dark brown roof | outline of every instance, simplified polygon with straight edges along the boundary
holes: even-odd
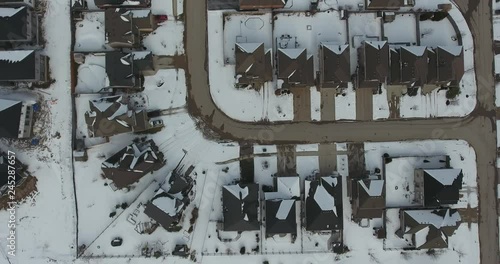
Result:
[[[335,88],[340,87],[347,87],[347,83],[351,80],[350,67],[350,54],[349,45],[340,45],[322,44],[320,47],[321,56],[320,57],[322,87],[331,87]]]
[[[369,9],[398,9],[404,5],[405,0],[365,0],[366,7]]]
[[[314,84],[314,75],[313,60],[312,56],[307,56],[307,52],[306,49],[278,49],[278,79],[284,80],[284,86],[309,86]]]
[[[134,0],[129,2],[137,2],[138,4],[139,5],[135,5],[127,4],[128,3],[124,0],[94,0],[94,2],[98,7],[115,6],[115,7],[120,6],[138,6],[145,7],[150,5],[151,1],[152,0]]]
[[[420,86],[427,83],[428,67],[428,55],[427,48],[423,46],[404,46],[397,49],[391,49],[391,77],[390,75],[391,84],[406,84],[412,86]]]
[[[455,46],[441,47],[441,46],[436,49],[437,59],[437,63],[438,75],[437,81],[440,83],[444,83],[451,82],[458,85],[464,74],[464,67],[463,48],[460,46]]]
[[[383,210],[385,209],[385,185],[383,180],[375,180],[365,179],[357,181],[357,185],[358,193],[357,201],[358,207],[356,212],[353,212],[356,218],[378,218],[382,217]]]
[[[437,82],[437,56],[436,52],[432,49],[428,49],[428,73],[427,77],[428,81],[429,84],[433,84]]]
[[[141,44],[140,31],[144,29],[151,30],[153,29],[151,14],[150,10],[144,9],[143,10],[139,9],[131,10],[116,8],[110,8],[105,10],[105,27],[107,42],[112,46],[117,48],[124,47],[139,47]]]
[[[279,8],[283,8],[286,4],[288,0],[239,0],[239,6],[240,10],[247,10],[260,9]]]
[[[261,83],[272,80],[271,50],[265,51],[263,43],[235,43],[236,67],[236,75],[239,75],[237,83],[248,85],[254,83]]]
[[[167,230],[178,223],[182,215],[185,205],[182,201],[164,191],[163,189],[160,189],[152,199],[145,206],[144,213],[148,216],[154,220]]]
[[[365,41],[362,46],[358,48],[358,58],[359,62],[358,75],[358,86],[361,88],[373,88],[377,86],[381,83],[385,83],[388,77],[389,73],[389,47],[386,41]]]

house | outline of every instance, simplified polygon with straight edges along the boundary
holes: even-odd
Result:
[[[161,187],[156,193],[154,197],[145,205],[144,213],[159,224],[164,228],[168,230],[179,223],[183,211],[186,205],[183,201],[173,196],[163,189]]]
[[[288,234],[297,235],[297,211],[296,205],[297,201],[292,199],[285,199],[283,200],[266,200],[265,206],[266,218],[266,236],[271,237],[269,236]]]
[[[312,181],[308,180],[305,181],[305,200],[306,230],[311,231],[342,230],[343,220],[342,190],[341,177],[335,177],[329,176],[327,177],[322,177]]]
[[[151,121],[148,116],[146,111],[133,109],[128,104],[127,99],[119,95],[115,95],[89,101],[90,111],[85,113],[85,121],[87,125],[90,137],[107,137],[123,133],[134,132],[134,133],[146,131],[163,127],[162,121],[160,120]]]
[[[275,187],[276,185],[275,191],[271,192],[265,192],[264,194],[265,200],[282,199],[293,199],[298,200],[300,197],[300,178],[295,176],[291,176],[287,177],[279,177],[275,178]]]
[[[310,86],[314,85],[314,76],[313,57],[312,55],[308,56],[305,48],[295,48],[293,49],[278,49],[277,60],[278,78],[278,82],[282,82],[281,88],[302,87]]]
[[[0,120],[2,120],[2,124],[0,126],[0,138],[29,138],[31,137],[33,122],[33,108],[32,104],[12,100],[0,99]]]
[[[0,52],[0,81],[21,82],[46,82],[49,80],[48,67],[48,59],[38,51],[34,50],[5,50]]]
[[[155,17],[151,14],[151,10],[147,9],[130,9],[110,8],[105,10],[105,25],[106,43],[113,48],[140,48],[143,35],[153,32],[157,25],[155,21]]]
[[[358,49],[358,57],[357,80],[357,87],[362,89],[366,88],[372,89],[374,93],[378,91],[380,85],[386,82],[389,76],[389,47],[386,41],[364,41],[362,45]]]
[[[94,0],[95,5],[100,8],[102,9],[112,7],[149,7],[151,4],[151,0]]]
[[[38,44],[37,37],[38,39],[38,17],[34,11],[29,6],[21,5],[20,6],[0,7],[0,46],[4,46],[8,47],[12,45],[33,44]]]
[[[146,140],[148,141],[135,142],[127,146],[103,162],[101,168],[105,178],[110,179],[118,189],[125,188],[138,181],[144,176],[149,173],[157,170],[164,166],[166,162],[165,161],[162,153],[153,140]]]
[[[397,85],[404,85],[410,88],[415,87],[419,87],[427,83],[428,67],[428,48],[423,46],[403,46],[399,48],[391,48],[390,53],[391,66],[390,79],[390,84]]]
[[[449,86],[457,86],[460,82],[464,74],[464,69],[463,46],[440,46],[435,48],[433,52],[429,52],[430,57],[429,61],[429,65],[434,64],[431,66],[433,67],[429,66],[429,71],[433,71],[430,75],[429,83],[438,85]]]
[[[271,49],[266,51],[264,48],[264,43],[235,43],[236,68],[235,72],[236,76],[236,82],[238,86],[245,87],[251,86],[256,89],[260,89],[263,83],[273,80],[272,70],[273,72],[271,54]]]
[[[27,177],[26,172],[26,168],[20,161],[16,159],[14,164],[9,164],[9,158],[8,154],[4,152],[0,152],[0,197],[7,194],[10,189],[9,186],[14,186],[16,187],[21,185]],[[12,177],[10,180],[8,176],[14,176],[14,185],[9,185],[9,181],[12,181]],[[14,166],[14,174],[9,174],[9,170]]]
[[[260,230],[259,213],[259,185],[254,183],[246,184],[241,184],[224,186],[222,195],[223,203],[223,207],[224,231],[236,231],[240,232],[245,231]]]
[[[365,0],[365,3],[366,9],[385,10],[397,10],[405,6],[414,6],[415,2],[415,0]]]
[[[33,8],[35,5],[35,0],[0,0],[0,6],[16,6],[25,5]]]
[[[354,180],[353,187],[352,208],[353,206],[353,217],[356,219],[366,219],[381,218],[383,214],[383,210],[385,209],[385,187],[384,180],[368,178],[366,179],[362,179]]]
[[[351,82],[350,65],[350,54],[349,45],[339,45],[328,43],[321,43],[320,48],[320,53],[319,57],[320,59],[320,79],[321,87],[326,88],[347,88],[349,80]]]
[[[415,196],[425,207],[436,207],[444,205],[449,205],[456,204],[459,199],[459,191],[461,190],[463,181],[463,174],[461,169],[443,168],[439,169],[419,169],[415,170]]]
[[[239,9],[242,10],[247,10],[266,9],[276,9],[283,8],[286,4],[288,0],[239,0]]]
[[[411,248],[418,249],[427,249],[448,248],[448,238],[453,235],[460,225],[461,223],[461,218],[457,210],[453,209],[438,209],[434,210],[400,210],[400,229],[395,233],[407,242]]]

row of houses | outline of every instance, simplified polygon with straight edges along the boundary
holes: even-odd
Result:
[[[323,88],[331,88],[342,89],[347,88],[349,82],[353,82],[356,89],[372,89],[377,92],[381,84],[398,85],[406,86],[408,88],[420,87],[424,85],[448,86],[457,86],[464,75],[464,65],[463,50],[461,46],[428,48],[424,46],[390,46],[387,41],[364,41],[357,50],[358,58],[358,65],[355,75],[351,76],[351,53],[349,44],[321,43],[319,49],[319,72],[315,74],[313,61],[314,56],[308,54],[306,48],[278,49],[275,63],[273,63],[272,49],[265,49],[263,43],[235,43],[236,71],[236,83],[241,87],[251,86],[257,89],[261,87],[262,83],[273,80],[273,64],[276,65],[276,73],[280,88],[303,87],[317,85]],[[315,80],[316,75],[320,77]]]
[[[270,9],[277,9],[284,8],[289,1],[290,0],[239,0],[239,10],[247,10]],[[365,0],[364,7],[369,10],[397,10],[403,7],[410,6],[414,6],[414,0]],[[315,1],[311,1],[312,3]]]

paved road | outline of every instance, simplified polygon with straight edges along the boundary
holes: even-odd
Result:
[[[217,108],[211,97],[208,84],[207,55],[206,1],[186,0],[186,50],[188,62],[188,105],[191,116],[199,121],[208,138],[276,144],[310,142],[352,142],[375,141],[379,142],[390,141],[436,139],[462,139],[468,141],[476,151],[477,163],[480,214],[479,219],[479,228],[481,263],[488,264],[500,264],[498,252],[499,246],[496,189],[497,180],[496,159],[496,131],[494,97],[492,26],[490,1],[466,0],[457,0],[461,10],[464,14],[475,37],[475,60],[478,88],[478,103],[473,113],[466,118],[447,118],[354,122],[324,122],[320,123],[304,122],[280,123],[246,123],[233,120]]]

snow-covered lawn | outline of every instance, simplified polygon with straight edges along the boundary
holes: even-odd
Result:
[[[151,51],[156,55],[166,55],[171,56],[176,55],[180,55],[184,54],[184,24],[179,21],[173,21],[169,20],[164,22],[153,32],[144,38],[143,44],[147,49]]]
[[[175,19],[175,17],[183,14],[183,9],[184,1],[182,0],[152,0],[151,3],[151,10],[153,14],[158,15],[167,15],[169,20],[174,19]]]
[[[384,30],[384,34],[388,39],[387,41],[391,44],[402,44],[411,43],[412,45],[416,45],[417,39],[417,31],[416,27],[417,19],[414,14],[404,13],[406,14],[398,14],[395,16],[395,20],[389,23],[383,23]]]
[[[389,99],[387,94],[387,90],[384,84],[382,88],[382,93],[373,95],[373,119],[375,120],[380,119],[384,119],[388,118],[390,114],[388,101],[391,100]]]
[[[335,97],[335,120],[356,120],[356,94],[352,87],[352,83],[348,83],[348,87],[344,93]],[[352,50],[351,55],[352,57]]]
[[[87,13],[84,13],[82,21],[76,23],[75,42],[74,51],[85,52],[99,51],[112,50],[112,47],[107,46],[105,36],[105,19],[104,12],[91,12]]]

